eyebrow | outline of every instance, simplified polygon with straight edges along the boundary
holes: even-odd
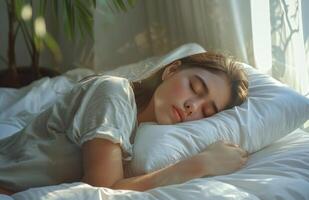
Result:
[[[198,75],[194,75],[194,77],[198,79],[202,84],[205,92],[207,94],[209,94],[209,89],[205,82],[204,82],[203,78],[202,78]],[[212,100],[211,103],[216,113],[220,112],[218,111],[218,107],[216,105]]]

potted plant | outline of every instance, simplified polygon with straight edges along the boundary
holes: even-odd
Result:
[[[7,65],[7,69],[0,72],[0,87],[20,87],[26,85],[34,80],[41,78],[43,76],[54,76],[60,74],[57,71],[40,67],[39,61],[41,53],[44,49],[48,49],[52,54],[57,63],[61,61],[61,51],[57,42],[52,35],[48,32],[45,21],[47,13],[50,13],[49,17],[56,20],[58,25],[63,27],[67,37],[71,40],[75,40],[77,36],[83,38],[87,35],[88,36],[93,37],[93,11],[98,3],[104,4],[117,11],[127,11],[128,7],[132,7],[136,0],[51,0],[4,0],[6,6],[8,22],[8,31],[7,35],[8,41],[7,56],[0,55],[0,60]],[[27,51],[31,59],[31,63],[30,67],[16,67],[16,55],[15,50],[16,42],[16,38],[20,33],[27,47]]]

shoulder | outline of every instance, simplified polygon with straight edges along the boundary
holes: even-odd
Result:
[[[100,89],[102,89],[110,93],[117,94],[133,95],[134,93],[132,88],[131,83],[128,79],[120,77],[115,76],[111,76],[107,75],[108,76],[100,76],[94,83],[100,86]]]
[[[107,75],[103,75],[97,77],[92,81],[91,86],[87,88],[88,92],[91,93],[96,93],[96,96],[100,96],[106,98],[110,98],[115,100],[117,99],[129,102],[135,102],[134,92],[131,83],[128,79],[120,77]],[[90,91],[92,90],[93,92]]]
[[[117,87],[115,88],[119,87],[124,88],[131,87],[130,81],[127,79],[122,77],[112,76],[107,75],[105,76],[100,76],[102,77],[98,78],[98,82],[102,82],[103,84],[113,87]]]
[[[79,86],[80,86],[87,90],[93,88],[99,89],[103,89],[106,91],[116,91],[120,92],[122,91],[129,92],[129,93],[133,92],[131,85],[131,83],[128,79],[120,77],[107,75],[99,75],[88,79],[87,80],[80,83]]]
[[[99,76],[94,76],[87,79],[86,80],[79,83],[74,88],[71,92],[75,95],[83,96],[83,99],[90,99],[88,98],[107,101],[109,99],[130,102],[133,104],[134,101],[135,103],[135,97],[133,89],[129,80],[125,78],[115,76],[105,75],[97,75]]]

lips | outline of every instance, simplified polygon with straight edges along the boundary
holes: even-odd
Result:
[[[180,109],[174,106],[173,107],[173,108],[175,112],[178,116],[181,122],[183,122],[185,117],[184,114],[184,112]]]

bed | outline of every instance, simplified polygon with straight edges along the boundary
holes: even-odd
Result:
[[[114,190],[107,188],[103,188],[93,187],[82,182],[66,183],[58,185],[35,188],[20,192],[10,196],[0,195],[0,199],[18,199],[22,200],[39,199],[57,200],[64,199],[72,200],[85,199],[100,200],[104,199],[115,200],[127,199],[142,200],[171,199],[169,200],[206,199],[248,199],[252,200],[257,199],[299,200],[304,199],[309,199],[309,128],[302,125],[300,127],[286,135],[258,150],[252,152],[249,160],[245,167],[234,173],[227,175],[212,177],[206,177],[192,180],[182,184],[172,185],[157,188],[143,192],[132,191],[128,190]],[[85,69],[76,69],[54,78],[44,78],[35,82],[28,86],[17,90],[16,89],[0,88],[0,138],[13,134],[18,130],[22,128],[40,111],[45,109],[52,104],[74,85],[75,82],[88,75],[93,74],[93,71]],[[109,74],[117,75],[120,71],[133,79],[132,68],[137,65],[132,66],[125,66]],[[142,74],[154,66],[148,65],[142,69]],[[152,61],[158,59],[152,57]]]
[[[123,199],[146,200],[165,199],[176,200],[199,199],[238,199],[236,200],[246,199],[250,200],[259,199],[301,200],[309,199],[309,139],[309,133],[298,129],[281,140],[276,142],[270,146],[250,156],[248,164],[242,169],[235,173],[229,175],[214,177],[196,179],[182,184],[163,187],[150,190],[145,192],[141,192],[121,190],[113,190],[105,188],[96,188],[83,183],[76,183],[38,188],[34,188],[26,191],[15,194],[12,198],[17,199],[48,199],[55,200],[66,199],[70,200],[85,199],[99,200],[106,199]]]

